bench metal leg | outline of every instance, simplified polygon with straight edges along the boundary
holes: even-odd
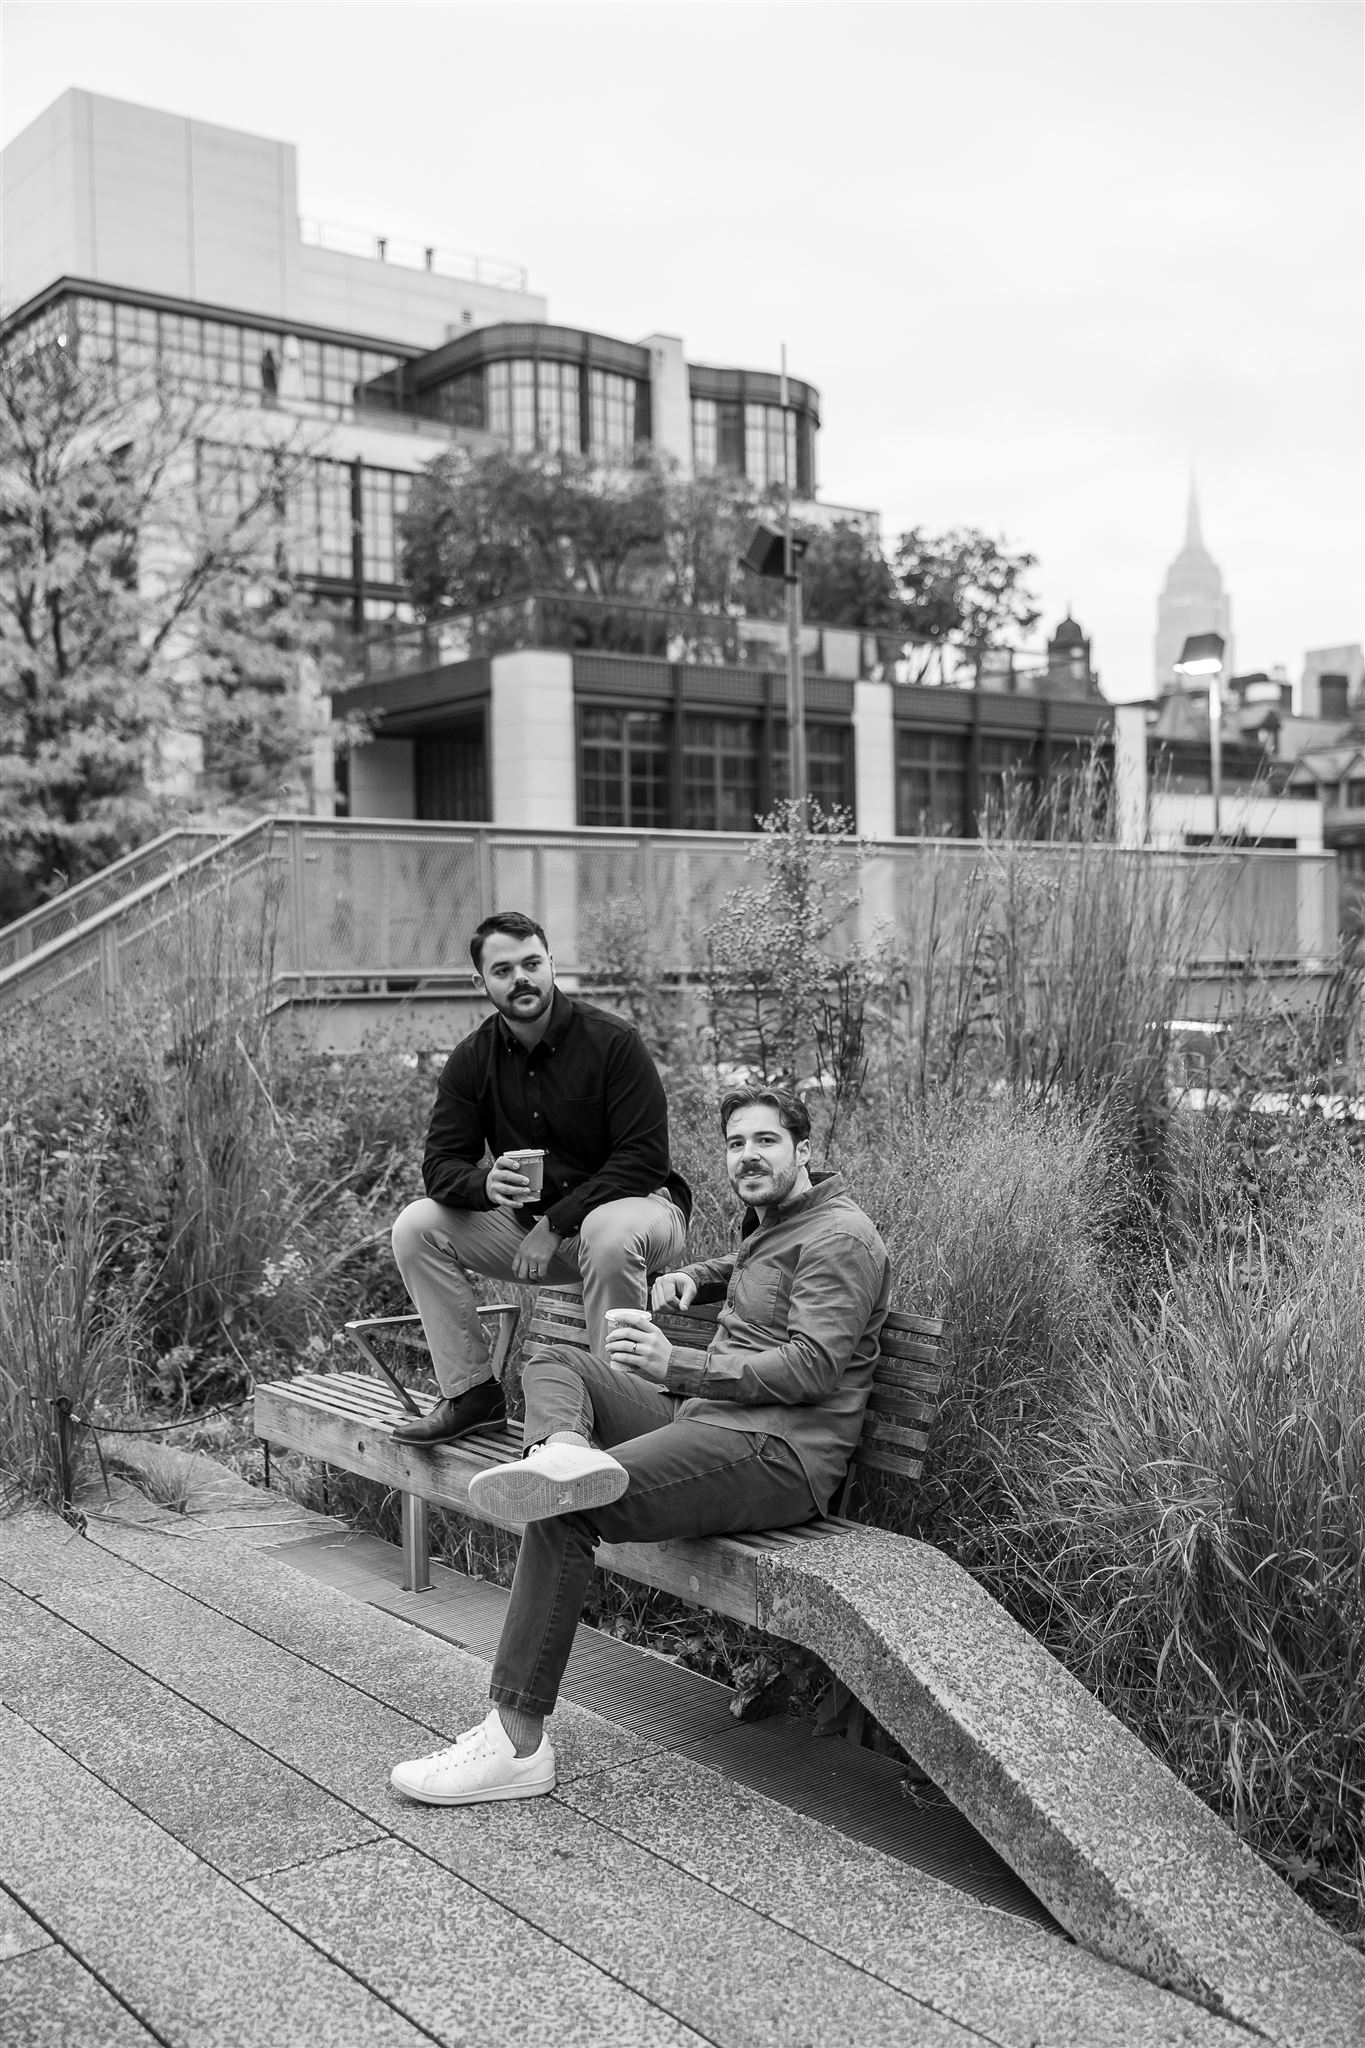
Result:
[[[428,1515],[428,1503],[424,1498],[404,1492],[401,1496],[403,1571],[402,1590],[417,1593],[431,1590]]]

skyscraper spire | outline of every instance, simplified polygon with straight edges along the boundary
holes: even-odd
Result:
[[[1204,543],[1195,475],[1191,464],[1188,495],[1186,533],[1182,547],[1170,566],[1159,598],[1155,652],[1155,678],[1158,695],[1177,684],[1174,668],[1185,638],[1198,633],[1216,632],[1226,641],[1226,663],[1230,674],[1234,658],[1230,604],[1219,569]]]

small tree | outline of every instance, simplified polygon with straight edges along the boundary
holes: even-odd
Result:
[[[11,915],[111,859],[154,829],[163,811],[167,742],[178,730],[224,767],[223,733],[234,730],[239,755],[263,754],[269,770],[230,768],[215,792],[246,798],[286,760],[298,776],[308,736],[300,679],[321,638],[287,569],[287,507],[307,451],[297,443],[254,450],[228,445],[214,409],[158,366],[130,374],[59,343],[29,344],[18,334],[0,351],[0,423],[4,438],[0,526],[0,915]]]
[[[804,826],[798,804],[788,799],[760,823],[760,838],[751,856],[761,869],[761,880],[726,895],[708,928],[702,969],[715,1057],[718,1063],[742,1066],[766,1082],[793,1086],[815,1076],[834,1038],[830,998],[839,999],[830,977],[852,948],[829,943],[857,905],[862,846],[851,838],[852,820],[846,812],[809,805]],[[846,1035],[840,1042],[840,1057],[862,1061]]]

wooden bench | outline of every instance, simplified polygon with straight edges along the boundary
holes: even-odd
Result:
[[[418,1593],[430,1588],[428,1510],[431,1505],[477,1517],[467,1491],[473,1474],[522,1455],[521,1425],[512,1423],[486,1428],[450,1444],[427,1447],[393,1440],[392,1429],[409,1413],[426,1413],[436,1395],[413,1391],[383,1355],[382,1346],[425,1350],[418,1317],[412,1315],[350,1322],[344,1331],[378,1373],[313,1373],[256,1388],[254,1432],[270,1446],[286,1448],[386,1485],[402,1496],[403,1589]],[[894,1312],[887,1317],[861,1440],[836,1504],[836,1513],[787,1529],[731,1537],[598,1546],[597,1566],[747,1623],[758,1625],[757,1560],[775,1549],[827,1539],[858,1525],[843,1518],[855,1483],[866,1473],[890,1474],[909,1485],[919,1474],[942,1378],[939,1321]],[[573,1288],[545,1288],[534,1299],[530,1327],[531,1337],[588,1348],[580,1291]],[[713,1332],[719,1304],[655,1317],[672,1341],[704,1349]],[[500,1371],[516,1331],[518,1310],[508,1304],[479,1311],[494,1327],[493,1364]]]

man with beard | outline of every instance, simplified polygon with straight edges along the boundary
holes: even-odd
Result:
[[[546,933],[521,912],[500,912],[483,920],[470,942],[476,982],[496,1012],[455,1048],[440,1077],[423,1160],[424,1198],[405,1207],[392,1230],[395,1259],[428,1339],[440,1396],[429,1414],[394,1428],[395,1439],[428,1444],[450,1441],[502,1416],[505,1408],[467,1272],[533,1284],[581,1284],[592,1349],[602,1352],[607,1309],[644,1306],[648,1275],[676,1261],[684,1249],[692,1195],[671,1165],[666,1102],[659,1074],[631,1025],[557,988]],[[537,1193],[525,1154],[534,1154],[543,1179]]]
[[[795,1525],[825,1511],[859,1439],[888,1305],[890,1261],[873,1225],[834,1175],[811,1176],[809,1115],[800,1099],[780,1088],[746,1087],[728,1093],[721,1106],[728,1179],[745,1213],[737,1252],[663,1275],[653,1290],[653,1307],[684,1310],[701,1295],[726,1294],[713,1341],[705,1352],[675,1345],[643,1315],[614,1323],[603,1358],[565,1345],[540,1347],[524,1365],[526,1455],[471,1478],[470,1499],[482,1514],[525,1531],[489,1688],[494,1706],[485,1721],[436,1754],[400,1763],[391,1774],[394,1787],[419,1802],[444,1805],[531,1797],[554,1790],[556,1762],[543,1722],[553,1709],[592,1571],[594,1545],[710,1535]]]

